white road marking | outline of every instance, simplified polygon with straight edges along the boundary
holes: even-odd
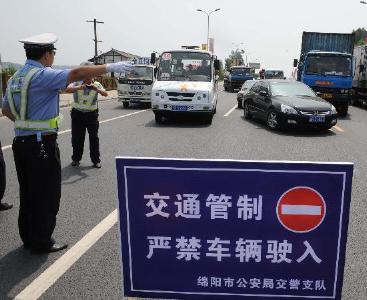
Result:
[[[229,116],[237,107],[238,105],[237,104],[227,112],[224,116],[225,117]]]
[[[69,250],[51,265],[22,291],[13,299],[20,300],[30,300],[37,299],[48,289],[75,263],[106,233],[117,223],[117,210],[114,210],[101,222],[96,226]]]
[[[103,120],[99,122],[100,124],[110,122],[119,119],[135,115],[149,110],[151,109],[144,109],[146,110],[142,110],[131,113],[116,117],[104,120]],[[60,135],[71,132],[71,129],[66,129],[68,130],[60,131],[59,130],[58,135]],[[12,147],[12,145],[5,145],[7,146],[3,146],[2,149],[3,151]]]
[[[332,128],[340,132],[345,132],[342,128],[336,125],[333,127]]]
[[[312,215],[317,216],[321,215],[321,206],[309,205],[282,205],[281,208],[281,214],[286,215]]]

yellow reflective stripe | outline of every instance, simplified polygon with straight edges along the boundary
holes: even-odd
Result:
[[[23,84],[20,91],[21,96],[20,109],[20,115],[16,110],[15,103],[11,86],[13,84],[13,80],[17,79],[24,76],[19,76],[20,71],[17,71],[11,78],[9,82],[8,90],[7,95],[10,109],[16,120],[25,120],[26,118],[27,110],[28,90],[31,80],[34,75],[39,69],[40,68],[31,68],[26,74],[24,77]]]
[[[55,118],[47,120],[32,120],[34,121],[26,120],[28,121],[20,120],[15,120],[15,128],[19,129],[32,130],[42,130],[53,129],[57,129],[60,121],[60,117],[55,117]]]
[[[99,107],[96,105],[92,105],[77,103],[74,102],[72,105],[72,107],[80,109],[89,110],[95,110]]]
[[[21,90],[21,95],[20,114],[20,119],[22,120],[26,120],[27,110],[28,95],[28,91],[31,80],[34,75],[39,69],[40,68],[33,68],[31,69],[30,69],[24,78],[24,81]]]
[[[11,89],[8,85],[7,94],[7,96],[10,109],[12,113],[15,118],[16,119],[20,119],[20,117],[17,111],[16,111],[13,95],[11,91]]]
[[[84,94],[84,90],[79,90],[77,93],[77,97],[78,103],[83,102],[88,102],[85,104],[91,104],[97,95],[97,92],[93,90],[91,91],[89,91],[88,95],[86,95]]]

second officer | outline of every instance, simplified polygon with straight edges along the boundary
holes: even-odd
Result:
[[[89,137],[90,158],[95,168],[101,168],[99,145],[99,139],[98,135],[99,125],[98,96],[99,94],[103,96],[108,96],[108,95],[103,86],[98,82],[92,79],[87,79],[81,82],[75,82],[69,85],[64,92],[73,93],[74,101],[72,105],[71,116],[71,120],[72,126],[71,130],[73,154],[72,155],[72,166],[79,166],[83,153],[86,131],[88,131]],[[93,65],[89,61],[81,64],[82,65]]]

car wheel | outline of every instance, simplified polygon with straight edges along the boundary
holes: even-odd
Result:
[[[129,106],[129,102],[123,102],[123,106],[124,108],[128,108]]]
[[[267,125],[270,129],[274,130],[278,130],[280,127],[277,115],[275,111],[271,110],[268,114],[267,121]]]
[[[162,124],[163,122],[163,116],[159,113],[155,113],[155,122],[158,124]]]
[[[251,119],[252,117],[251,112],[250,114],[249,106],[247,102],[245,102],[244,105],[244,118],[247,119]]]
[[[241,110],[242,106],[242,101],[241,100],[237,100],[238,102],[238,108],[240,108]]]

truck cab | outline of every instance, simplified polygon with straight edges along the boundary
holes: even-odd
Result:
[[[134,65],[133,70],[129,73],[124,74],[118,78],[118,101],[122,102],[124,107],[125,108],[129,107],[130,103],[134,103],[151,104],[151,93],[153,85],[155,81],[155,66],[151,65]]]
[[[210,124],[215,113],[218,98],[218,94],[216,70],[219,70],[219,62],[211,52],[199,50],[182,49],[178,50],[166,51],[161,54],[158,60],[157,79],[154,83],[152,91],[152,109],[157,123],[162,123],[162,119],[184,114],[190,114],[199,115],[204,119],[206,123]],[[153,53],[152,60],[155,60]]]
[[[266,69],[264,73],[264,79],[285,79],[284,72],[283,70],[277,69]]]
[[[254,78],[254,71],[252,68],[244,66],[234,66],[230,68],[230,70],[225,74],[224,79],[224,87],[225,91],[229,91],[232,92],[235,90],[240,90],[244,82],[248,80],[253,80]]]
[[[302,64],[298,69],[300,81],[308,85],[321,97],[334,105],[341,116],[346,116],[348,109],[348,105],[352,94],[353,68],[353,56],[347,53],[333,52],[310,51],[305,56]]]

